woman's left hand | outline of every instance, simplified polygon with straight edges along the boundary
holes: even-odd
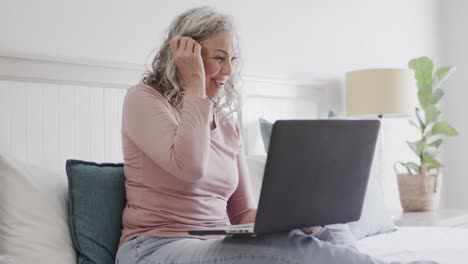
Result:
[[[310,234],[314,233],[314,231],[318,228],[316,227],[304,227],[306,228],[302,228],[302,231],[306,234],[310,235]]]
[[[302,228],[302,230],[304,233],[309,235],[314,233],[315,232],[319,231],[321,229],[325,227],[323,226],[311,226],[313,227],[308,227]]]

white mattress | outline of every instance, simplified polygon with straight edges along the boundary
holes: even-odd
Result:
[[[358,241],[357,245],[360,251],[390,262],[404,262],[420,260],[429,260],[445,264],[449,264],[468,263],[468,228],[432,227],[400,227],[398,231],[390,233],[373,236]]]

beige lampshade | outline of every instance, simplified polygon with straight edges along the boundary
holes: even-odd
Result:
[[[398,117],[411,116],[414,112],[416,104],[416,94],[417,96],[416,81],[414,75],[414,71],[409,69],[366,69],[364,70],[351,71],[346,73],[346,112],[348,116],[374,116],[378,115]]]

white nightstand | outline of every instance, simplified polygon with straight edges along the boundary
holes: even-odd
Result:
[[[457,227],[463,227],[468,228],[468,211],[464,210],[454,209],[443,209],[434,211],[426,212],[403,212],[395,217],[394,221],[397,226],[434,226]]]

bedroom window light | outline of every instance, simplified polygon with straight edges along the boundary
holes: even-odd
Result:
[[[377,149],[379,157],[379,166],[375,169],[379,172],[381,185],[385,195],[386,186],[383,168],[383,160],[382,153],[384,138],[384,127],[383,117],[412,117],[416,104],[416,83],[413,70],[409,69],[391,68],[381,68],[379,69],[367,69],[351,71],[346,73],[346,115],[350,117],[379,118],[382,124],[379,136]]]

